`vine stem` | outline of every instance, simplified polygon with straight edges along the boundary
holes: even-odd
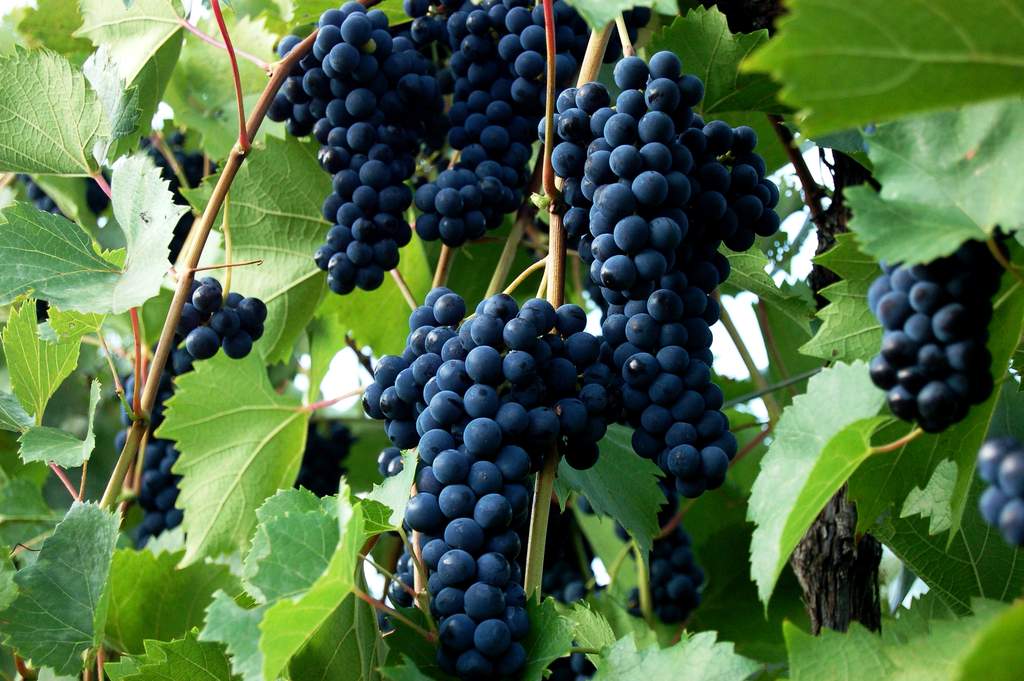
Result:
[[[78,489],[78,500],[84,499],[87,480],[88,468],[89,459],[84,459],[81,469],[80,481]]]
[[[550,246],[546,261],[551,265],[545,268],[547,276],[541,281],[548,286],[547,299],[556,309],[564,300],[565,265],[566,245],[558,207],[558,196],[551,159],[551,150],[554,141],[553,118],[555,95],[555,26],[552,0],[543,0],[547,54],[546,109],[544,157],[542,184],[548,199]],[[528,598],[535,592],[539,601],[551,497],[559,461],[558,448],[552,447],[545,458],[542,470],[536,476],[527,548],[524,587]],[[602,31],[591,32],[579,77],[581,82],[592,80],[600,67],[610,34],[611,24],[607,24]]]
[[[389,271],[390,276],[394,280],[402,295],[411,310],[415,311],[418,306],[416,300],[404,278],[400,271],[396,268]]]
[[[231,66],[237,104],[239,129],[238,142],[244,152],[250,149],[250,137],[247,131],[242,89],[236,54],[225,22],[221,10],[219,0],[211,0],[212,8],[228,54]]]
[[[360,589],[353,588],[354,595],[381,612],[401,622],[413,630],[428,642],[433,643],[437,639],[436,635],[421,627],[404,615],[388,606],[380,600],[374,598]]]
[[[202,214],[193,224],[192,232],[195,236],[185,258],[185,268],[183,276],[179,278],[152,362],[151,372],[142,397],[143,414],[147,415],[155,403],[159,381],[174,344],[174,334],[184,305],[187,301],[193,276],[192,269],[197,267],[215,218],[222,206],[232,183],[248,152],[236,144],[228,156],[209,200]],[[274,97],[296,63],[310,51],[317,35],[315,30],[281,60],[270,66],[270,79],[250,116],[247,126],[247,138],[254,139]],[[133,422],[100,502],[107,509],[116,501],[129,465],[134,458],[143,434],[147,430],[148,415]]]
[[[908,444],[924,433],[923,429],[918,426],[902,437],[892,442],[871,448],[869,453],[872,455],[892,452]]]
[[[777,421],[781,412],[777,402],[771,394],[771,390],[767,380],[756,365],[742,337],[726,309],[719,296],[720,308],[720,320],[737,350],[754,383],[762,393],[763,400],[771,421]]]
[[[516,290],[519,286],[535,272],[540,269],[545,268],[549,259],[547,256],[533,263],[517,276],[502,292],[506,294],[510,294]]]
[[[621,12],[615,17],[615,22],[622,49],[623,56],[628,57],[635,56],[636,52],[628,33],[628,29],[625,23],[623,14]]]
[[[161,132],[158,131],[153,133],[150,137],[151,144],[155,147],[167,162],[177,178],[181,187],[185,187],[189,186],[186,174],[174,155],[169,149]]]
[[[723,406],[724,409],[736,406],[765,395],[788,387],[814,376],[822,371],[822,367],[816,367],[766,387],[730,400],[726,401]]]
[[[795,144],[792,132],[784,125],[782,117],[774,114],[768,114],[767,117],[794,168],[803,189],[802,197],[809,210],[811,219],[818,228],[825,228],[827,221],[826,215],[822,206],[823,190],[815,181],[802,155]]]
[[[359,558],[373,567],[385,577],[388,581],[396,583],[407,593],[414,598],[418,597],[415,590],[407,585],[394,575],[394,573],[378,563],[368,554],[360,553]]]
[[[233,268],[254,265],[259,266],[264,263],[263,259],[254,259],[240,262],[229,262],[218,264],[202,266],[192,269],[193,273],[220,269],[226,269],[230,271]],[[229,284],[225,282],[225,290]]]
[[[541,596],[541,582],[543,574],[544,551],[551,504],[551,497],[559,459],[556,448],[552,447],[544,459],[543,469],[537,474],[532,505],[525,567],[524,588],[528,598],[535,597],[539,603]]]
[[[223,211],[223,217],[221,225],[221,230],[224,237],[225,262],[226,270],[224,275],[223,298],[226,301],[230,291],[232,275],[233,254],[232,249],[232,241],[229,218],[230,204],[230,196],[225,196]]]
[[[456,251],[457,250],[443,243],[432,281],[432,288],[445,286],[449,277]]]
[[[312,412],[332,406],[337,403],[360,395],[365,391],[365,387],[358,387],[342,394],[336,397],[312,403],[300,408],[299,411],[308,412]]]
[[[371,357],[363,353],[350,332],[346,334],[344,339],[346,344],[355,354],[359,362],[369,375],[373,378],[374,372],[374,368],[371,359]]]
[[[994,238],[990,238],[986,241],[986,245],[996,261],[1020,283],[1024,283],[1024,278],[1019,269],[1010,262],[999,248]]]
[[[637,583],[641,612],[645,621],[652,627],[654,622],[653,615],[653,609],[651,596],[649,572],[644,558],[636,541],[631,541],[632,549],[636,563],[637,577]]]
[[[193,24],[183,18],[179,17],[178,22],[181,26],[203,41],[219,49],[227,49],[227,45],[206,33]],[[272,65],[257,56],[237,48],[234,53],[265,71],[269,71]]]
[[[62,483],[72,498],[76,501],[81,501],[81,496],[78,491],[71,482],[64,470],[54,462],[50,462],[48,465],[53,471]]]

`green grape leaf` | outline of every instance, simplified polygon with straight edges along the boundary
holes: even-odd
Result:
[[[251,548],[245,560],[243,575],[247,591],[259,601],[265,603],[296,596],[306,591],[325,570],[338,543],[337,500],[331,496],[321,500],[305,489],[280,490],[256,511],[258,523]]]
[[[89,38],[97,47],[104,44],[109,45],[113,59],[119,64],[123,80],[131,85],[165,44],[175,39],[180,43],[183,26],[172,0],[136,0],[128,5],[107,2],[106,0],[80,0],[80,8],[84,22],[75,35]]]
[[[43,47],[63,55],[73,64],[80,65],[92,51],[89,41],[74,37],[73,34],[82,23],[77,0],[37,0],[35,7],[31,8],[18,25],[18,31],[25,40],[27,45],[34,49]]]
[[[813,307],[810,299],[801,295],[794,289],[784,290],[778,287],[766,271],[769,262],[765,253],[756,247],[744,252],[725,251],[731,267],[731,272],[726,283],[727,291],[747,291],[755,294],[768,305],[783,313],[800,330],[810,334],[810,324]]]
[[[913,609],[901,613],[901,618],[887,621],[882,636],[869,631],[858,622],[852,623],[848,632],[841,633],[824,628],[818,636],[807,634],[791,623],[784,623],[784,632],[789,653],[789,678],[793,681],[818,681],[824,678],[840,678],[850,681],[871,681],[879,679],[897,679],[938,681],[953,679],[962,659],[970,652],[977,635],[1006,610],[1006,605],[989,601],[976,601],[975,615],[961,618],[934,618],[927,620]]]
[[[60,308],[82,312],[120,314],[158,294],[166,268],[166,244],[170,242],[174,227],[186,208],[175,204],[166,182],[148,157],[140,155],[119,160],[114,167],[112,182],[114,215],[126,238],[127,250],[123,266],[115,263],[112,254],[98,254],[85,232],[65,219],[17,203],[0,214],[0,305],[29,290]]]
[[[91,154],[96,143],[110,137],[110,125],[97,94],[89,86],[84,75],[59,54],[45,50],[28,52],[19,48],[11,55],[0,57],[0,72],[5,74],[0,93],[0,170],[13,172],[40,173],[63,175],[88,175],[99,170]]]
[[[300,25],[310,23],[315,23],[323,12],[329,9],[337,9],[337,2],[333,0],[292,0],[290,4],[292,12],[290,19],[293,24]],[[394,26],[411,21],[410,17],[404,13],[402,0],[384,0],[372,8],[382,10],[388,16],[390,25]]]
[[[90,457],[95,446],[95,435],[93,431],[95,413],[100,397],[100,382],[94,379],[91,383],[87,420],[87,428],[84,440],[80,440],[69,432],[56,428],[41,426],[33,426],[23,433],[19,440],[20,446],[19,455],[25,463],[37,462],[54,463],[65,468],[81,467]]]
[[[601,614],[592,609],[585,600],[574,604],[568,615],[573,624],[573,639],[580,647],[591,647],[599,650],[607,646],[613,645],[617,638],[608,620]]]
[[[346,326],[340,318],[335,316],[314,317],[306,326],[306,332],[309,346],[310,366],[308,374],[309,384],[307,391],[307,402],[311,403],[320,399],[321,385],[330,368],[330,364],[344,344]]]
[[[94,184],[94,179],[75,176],[37,175],[32,176],[33,181],[54,201],[64,217],[77,224],[88,233],[106,235],[98,231],[97,217],[88,206],[88,188],[90,184]]]
[[[86,313],[60,310],[52,306],[48,310],[48,321],[51,328],[60,340],[76,339],[90,333],[100,334],[102,325],[106,318],[104,314]]]
[[[710,681],[743,681],[759,668],[758,663],[736,654],[732,643],[718,642],[716,632],[701,632],[684,639],[667,649],[654,646],[638,647],[635,636],[627,636],[618,641],[603,654],[593,681]]]
[[[259,648],[263,656],[263,674],[265,678],[276,678],[294,656],[313,639],[320,628],[333,614],[345,598],[351,594],[356,582],[356,572],[360,564],[358,556],[368,536],[362,504],[351,505],[349,489],[343,484],[338,496],[339,541],[326,570],[301,597],[291,600],[280,600],[269,607],[260,625],[261,636]]]
[[[106,665],[105,669],[114,681],[230,681],[237,678],[231,674],[230,662],[223,646],[213,643],[198,641],[194,633],[190,633],[182,638],[170,641],[146,640],[145,645],[145,654],[137,657],[123,658],[118,662]]]
[[[262,670],[263,658],[258,646],[260,634],[259,624],[266,610],[266,606],[249,609],[242,608],[226,592],[218,591],[207,609],[204,628],[199,635],[199,641],[220,642],[224,644],[231,659],[231,670],[245,681],[263,681]]]
[[[376,615],[373,607],[350,593],[336,608],[289,665],[290,677],[296,679],[346,679],[372,681],[380,678],[377,669],[380,649]]]
[[[799,349],[802,353],[830,361],[834,360],[841,361],[868,360],[878,353],[881,341],[881,325],[873,315],[867,303],[867,292],[871,284],[881,273],[877,263],[860,251],[852,235],[839,234],[834,248],[814,258],[815,263],[825,267],[840,276],[841,280],[822,289],[821,294],[831,303],[816,314],[823,321],[813,338]]]
[[[394,666],[390,666],[382,667],[379,671],[382,677],[388,681],[434,681],[434,677],[428,675],[417,666],[416,662],[407,655],[402,652],[400,664],[395,663]]]
[[[572,0],[568,3],[581,15],[592,28],[597,29],[614,20],[618,14],[636,7],[648,7],[658,14],[675,15],[679,10],[678,6],[674,1],[666,0]],[[612,30],[616,30],[613,25]]]
[[[684,72],[696,75],[704,83],[705,93],[702,102],[695,107],[695,112],[708,120],[721,117],[722,112],[757,112],[780,113],[787,110],[775,100],[779,86],[764,74],[740,71],[741,62],[760,46],[768,41],[768,31],[763,29],[750,33],[731,33],[726,16],[715,7],[708,8],[700,6],[690,10],[684,17],[676,17],[672,23],[654,35],[647,49],[650,54],[664,50],[672,51],[681,59]]]
[[[17,308],[13,308],[1,337],[12,389],[25,409],[34,416],[36,423],[41,423],[44,410],[51,396],[77,365],[80,340],[49,342],[40,338],[37,327],[34,301],[28,300]]]
[[[975,479],[966,500],[970,507],[958,527],[949,534],[929,535],[930,521],[917,515],[898,519],[888,516],[867,529],[888,547],[955,613],[965,614],[971,611],[972,599],[978,597],[1005,600],[1020,592],[1024,584],[1024,565],[1020,560],[1019,551],[1004,542],[997,529],[986,525],[976,509],[984,485]]]
[[[957,471],[951,502],[951,536],[955,534],[968,506],[967,498],[973,478],[977,452],[992,426],[996,407],[1000,400],[1012,400],[1015,396],[1016,386],[1012,380],[1003,383],[1011,389],[995,390],[986,401],[971,408],[965,419],[939,434],[926,434],[884,457],[872,457],[851,480],[850,491],[858,506],[858,524],[862,527],[889,511],[899,507],[913,488],[928,484],[936,466],[948,459],[956,463]],[[991,374],[998,379],[1006,375],[1006,367],[1024,328],[1024,297],[1021,293],[1022,285],[1009,275],[1004,275],[1002,290],[994,297],[994,314],[989,326],[988,348],[992,355]]]
[[[100,643],[107,613],[108,599],[107,579],[118,530],[118,518],[95,505],[75,502],[49,538],[44,541],[35,563],[19,571],[15,577],[20,592],[11,607],[0,614],[0,630],[9,646],[37,666],[50,667],[60,674],[75,675],[82,669],[84,653]]]
[[[17,596],[18,590],[14,578],[16,574],[16,570],[10,558],[5,556],[0,558],[0,611],[4,610],[13,603]]]
[[[385,518],[387,522],[378,528],[371,528],[376,532],[397,531],[401,528],[405,513],[405,509],[410,497],[410,492],[414,482],[417,465],[417,456],[415,450],[407,450],[402,454],[403,468],[401,473],[384,479],[384,481],[375,485],[369,494],[364,498],[380,503],[389,511],[389,515]]]
[[[910,5],[879,0],[868,0],[852,5],[836,0],[791,0],[787,5],[788,12],[779,19],[776,36],[744,63],[745,70],[768,71],[783,85],[781,100],[800,109],[801,127],[809,136],[897,118],[911,113],[952,108],[980,101],[1019,94],[1024,80],[1024,47],[1017,38],[1024,5],[1019,0],[983,5],[946,0]]]
[[[330,225],[324,221],[320,209],[323,200],[331,191],[330,176],[322,171],[316,159],[317,145],[298,141],[293,138],[283,141],[267,136],[264,148],[257,150],[239,172],[233,184],[230,199],[225,205],[231,235],[234,261],[262,259],[263,265],[236,268],[232,276],[232,289],[247,296],[255,296],[267,303],[268,311],[264,335],[256,345],[268,363],[286,361],[291,355],[293,346],[312,317],[324,290],[325,275],[316,267],[311,256],[324,239]]]
[[[83,72],[99,99],[111,128],[110,137],[99,140],[93,150],[94,156],[101,161],[107,158],[112,143],[131,134],[139,127],[140,117],[139,92],[133,87],[127,89],[119,73],[108,46],[103,45],[83,64]]]
[[[182,477],[178,507],[184,510],[186,541],[185,564],[242,548],[247,545],[256,526],[256,508],[279,489],[291,487],[295,480],[304,450],[309,416],[292,397],[277,395],[270,383],[261,360],[254,354],[240,360],[233,360],[220,353],[212,359],[197,363],[194,371],[177,378],[175,395],[167,401],[164,422],[156,433],[159,437],[175,440],[181,455],[173,470]]]
[[[633,452],[631,442],[631,429],[620,425],[611,425],[599,444],[600,454],[598,461],[591,469],[576,471],[563,460],[559,467],[559,474],[556,480],[556,491],[563,507],[571,490],[587,498],[596,513],[609,516],[618,522],[638,543],[645,554],[650,551],[654,538],[660,531],[657,518],[659,508],[667,502],[656,482],[662,473],[653,462],[639,457]]]
[[[402,353],[409,330],[408,323],[410,309],[395,282],[388,275],[380,288],[370,292],[361,291],[341,297],[330,292],[317,311],[317,316],[334,317],[340,321],[361,347],[372,349],[375,356]],[[398,269],[418,302],[422,300],[431,287],[432,275],[422,241],[414,235],[411,242],[401,249],[401,261]]]
[[[29,428],[33,425],[33,420],[31,415],[26,412],[24,408],[18,400],[13,394],[0,391],[0,429],[16,432],[21,432]]]
[[[214,592],[222,589],[234,592],[238,591],[238,580],[230,572],[227,566],[208,562],[195,564],[179,569],[176,565],[183,555],[183,551],[154,553],[146,550],[119,549],[114,553],[109,582],[110,604],[105,631],[106,637],[116,648],[130,654],[140,655],[144,653],[144,639],[167,641],[183,636],[193,628],[202,624],[204,611],[212,601]]]
[[[200,136],[202,149],[214,159],[226,158],[238,137],[237,109],[232,70],[228,68],[224,50],[200,40],[190,34],[185,41],[164,96],[175,112],[175,120]],[[253,19],[225,13],[224,17],[234,48],[269,61],[273,60],[273,47],[277,38],[267,31],[262,19]],[[238,68],[243,95],[249,111],[267,84],[267,73],[247,59],[238,59]],[[219,29],[212,16],[198,27],[209,34],[219,35]],[[323,200],[325,194],[317,199],[317,207]]]
[[[523,643],[527,656],[527,662],[522,674],[523,681],[543,681],[544,672],[555,659],[569,655],[573,644],[573,621],[558,612],[554,599],[549,597],[539,604],[533,599],[526,603],[530,622],[530,631]]]
[[[7,546],[29,541],[46,533],[61,519],[61,515],[50,509],[43,497],[39,485],[26,478],[14,478],[0,482],[0,544]]]
[[[948,530],[952,525],[952,511],[951,504],[958,471],[955,463],[947,459],[938,464],[924,489],[916,487],[907,495],[900,513],[901,518],[917,515],[930,520],[928,530],[929,536]]]
[[[988,681],[1015,681],[1023,662],[1019,643],[1024,637],[1024,603],[1018,602],[1004,610],[990,620],[985,628],[971,638],[971,644],[966,654],[960,656],[958,673],[952,677],[956,681],[971,681],[984,678]]]
[[[967,239],[989,239],[998,225],[1007,233],[1024,226],[1024,203],[1012,182],[1015,167],[1024,149],[1024,101],[1010,100],[976,105],[958,110],[909,118],[880,126],[866,138],[874,175],[883,186],[879,194],[864,185],[845,191],[855,215],[850,225],[864,251],[880,260],[921,264],[952,253]]]
[[[884,394],[871,383],[865,363],[859,362],[849,365],[840,363],[810,378],[806,393],[798,397],[784,411],[775,429],[774,439],[761,463],[761,469],[751,493],[747,518],[757,524],[751,543],[751,574],[758,585],[759,598],[767,605],[777,580],[792,551],[826,502],[869,454],[871,436],[886,419],[873,418],[884,404]],[[826,411],[820,405],[830,405]]]

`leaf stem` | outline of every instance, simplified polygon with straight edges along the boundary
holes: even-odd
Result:
[[[134,351],[133,364],[134,362],[134,374],[132,404],[132,413],[137,416],[141,413],[141,397],[146,378],[144,374],[143,357],[141,346],[141,334],[138,307],[134,307],[129,310],[133,335]]]
[[[336,397],[312,403],[299,408],[298,411],[308,412],[312,412],[332,406],[337,403],[360,395],[364,392],[366,388],[361,386],[348,391]]]
[[[871,448],[869,452],[872,455],[877,454],[888,453],[899,449],[908,444],[924,433],[923,429],[918,426],[913,429],[905,435],[898,439],[889,443]]]
[[[223,298],[226,301],[229,294],[231,285],[233,257],[232,256],[232,242],[229,217],[230,203],[230,196],[228,193],[224,200],[221,228],[224,238],[225,262],[226,271],[224,275]]]
[[[610,584],[614,583],[620,569],[631,551],[631,546],[629,542],[627,542],[622,547],[611,563],[608,568],[609,580]]]
[[[71,482],[63,469],[54,462],[50,461],[48,465],[62,483],[72,498],[76,501],[81,501],[81,497],[78,491]]]
[[[534,494],[532,505],[525,566],[524,588],[528,598],[535,597],[539,603],[541,596],[541,587],[546,539],[551,503],[551,497],[559,460],[557,449],[553,446],[545,457],[542,469],[536,476]]]
[[[240,262],[229,262],[218,264],[202,266],[193,269],[192,272],[200,272],[221,269],[228,269],[253,265],[259,266],[264,263],[264,259],[253,259]],[[224,287],[227,288],[228,284],[226,282]]]
[[[755,363],[742,337],[726,309],[724,304],[719,296],[720,310],[720,320],[737,350],[754,383],[762,393],[763,400],[771,421],[777,421],[781,411],[777,403],[772,396],[766,379]]]
[[[81,467],[80,481],[78,491],[78,500],[84,499],[85,495],[85,490],[87,479],[89,458],[85,458]]]
[[[181,26],[203,41],[211,45],[220,49],[227,49],[226,45],[212,36],[206,33],[184,18],[179,17],[178,22]],[[234,53],[265,71],[270,71],[271,64],[256,56],[240,49],[236,49]]]
[[[1024,278],[1019,269],[1010,262],[1000,248],[994,238],[990,238],[986,241],[986,245],[996,261],[1020,283],[1024,283]]]
[[[506,294],[511,294],[527,279],[538,270],[546,267],[548,260],[547,256],[533,263],[517,276],[502,292]]]
[[[189,185],[186,174],[174,155],[168,147],[162,133],[158,131],[154,131],[150,138],[151,144],[155,147],[171,168],[179,183],[179,187],[188,187]]]
[[[723,409],[730,408],[784,388],[788,387],[812,377],[822,370],[821,366],[801,373],[774,384],[768,385],[764,388],[748,393],[727,401],[723,404]]]
[[[432,289],[446,285],[448,280],[455,255],[456,249],[443,243],[432,281]]]
[[[98,171],[90,176],[96,183],[108,198],[108,199],[112,198],[112,190],[106,179],[101,172]]]
[[[389,274],[396,284],[403,297],[410,308],[410,310],[416,310],[418,306],[417,302],[409,287],[400,271],[399,271],[397,267],[389,271]]]
[[[236,54],[225,22],[221,10],[219,0],[211,0],[211,5],[228,54],[231,66],[237,104],[239,129],[238,136],[238,143],[244,153],[250,150],[250,139],[247,130],[242,88]]]
[[[623,14],[621,12],[615,17],[615,22],[624,57],[636,56],[636,51],[628,32],[628,27],[626,26]]]
[[[142,396],[142,406],[147,413],[155,405],[159,380],[174,345],[174,334],[184,305],[187,301],[193,276],[191,270],[197,266],[216,216],[238,171],[248,154],[237,143],[228,156],[204,211],[192,226],[190,237],[194,237],[185,257],[184,274],[178,281],[153,358],[151,374]],[[247,127],[247,138],[254,138],[276,94],[296,63],[310,51],[318,33],[314,30],[281,60],[270,66],[270,79],[250,115]],[[147,427],[145,419],[134,422],[109,480],[101,503],[107,509],[117,498],[126,472]]]
[[[436,635],[421,627],[400,612],[391,608],[381,601],[374,598],[360,589],[354,587],[353,592],[358,598],[369,604],[377,610],[401,622],[413,630],[428,642],[433,643],[437,639]]]
[[[417,596],[415,590],[407,585],[394,575],[394,573],[378,563],[368,554],[360,553],[359,558],[373,567],[385,577],[389,581],[399,584],[403,590],[414,598]]]
[[[811,219],[819,229],[825,228],[827,224],[827,217],[822,206],[823,190],[815,181],[800,151],[795,145],[793,133],[784,124],[781,116],[774,114],[767,114],[768,119],[794,168],[803,189],[802,197],[809,210]]]

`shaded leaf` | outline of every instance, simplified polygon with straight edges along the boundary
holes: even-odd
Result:
[[[18,454],[25,463],[38,462],[52,462],[64,468],[72,468],[80,466],[89,459],[95,446],[95,435],[93,431],[94,419],[100,396],[100,382],[94,379],[91,383],[87,419],[87,428],[84,440],[80,440],[70,433],[60,429],[42,426],[33,426],[23,433],[19,440],[21,446]]]
[[[526,604],[530,622],[530,631],[523,643],[527,656],[526,666],[522,672],[523,681],[541,681],[544,677],[544,672],[555,659],[569,655],[573,644],[573,621],[558,613],[554,599],[549,597],[539,604],[532,599]]]
[[[292,678],[313,681],[326,681],[337,679],[356,681],[373,681],[380,678],[378,672],[378,634],[376,614],[372,606],[350,594],[342,601],[331,615],[288,666]]]
[[[83,667],[83,654],[100,643],[107,613],[108,595],[106,584],[118,529],[118,518],[95,505],[75,502],[49,538],[45,540],[35,563],[19,571],[15,577],[20,592],[11,607],[0,614],[0,630],[7,644],[38,666],[50,667],[61,674],[77,674]]]
[[[951,511],[951,502],[957,476],[957,467],[953,461],[945,460],[938,464],[924,489],[916,487],[907,495],[900,513],[900,518],[916,515],[929,519],[928,535],[933,535],[948,529],[952,526]]]
[[[245,681],[262,681],[262,666],[263,658],[258,646],[260,634],[259,625],[267,606],[250,609],[241,608],[230,595],[218,590],[207,610],[204,628],[199,635],[199,641],[221,642],[225,645],[231,660],[231,670]]]
[[[60,514],[50,509],[43,497],[41,490],[37,484],[26,478],[16,478],[3,481],[0,485],[0,543],[10,548],[17,543],[27,542],[49,531],[61,518]]]
[[[398,531],[402,526],[406,507],[415,478],[418,458],[414,449],[402,452],[403,468],[401,473],[384,479],[381,483],[376,484],[371,491],[365,498],[371,501],[376,501],[388,509],[390,513],[386,519],[387,524],[377,528],[368,525],[368,530],[375,532]]]
[[[776,36],[749,59],[744,68],[769,72],[784,85],[781,96],[784,102],[800,108],[803,130],[812,135],[892,119],[914,112],[951,108],[974,102],[1019,94],[1024,80],[1024,49],[1017,37],[1024,8],[1020,0],[980,5],[947,0],[911,4],[869,0],[852,5],[838,0],[790,0],[787,13],[778,20]]]

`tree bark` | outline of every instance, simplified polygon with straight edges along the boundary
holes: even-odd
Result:
[[[856,536],[857,514],[855,505],[847,499],[847,489],[845,485],[829,501],[799,543],[790,560],[790,564],[803,590],[805,606],[811,621],[812,633],[818,634],[823,627],[846,632],[851,622],[857,621],[871,630],[881,630],[881,609],[878,585],[878,571],[882,552],[880,543],[870,535]],[[817,228],[818,243],[816,253],[823,253],[835,244],[837,234],[848,231],[849,210],[845,206],[842,192],[845,187],[867,182],[874,184],[869,172],[847,155],[833,150],[834,162],[831,166],[835,189],[833,199],[827,210],[825,224]],[[835,273],[815,264],[809,279],[820,309],[827,302],[819,296],[820,289],[839,280]]]

